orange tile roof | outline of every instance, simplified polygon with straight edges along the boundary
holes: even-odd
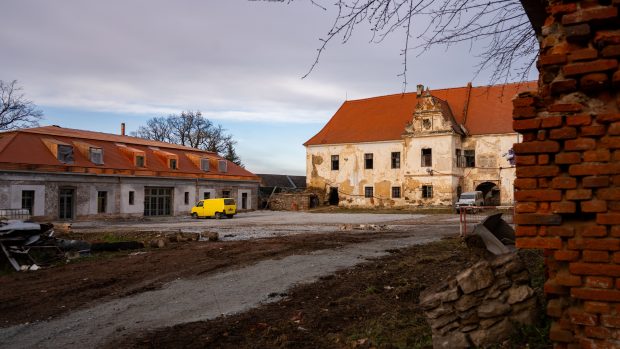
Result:
[[[193,162],[188,158],[187,154],[193,154],[202,157],[219,160],[224,159],[215,153],[167,143],[145,140],[140,138],[64,128],[53,126],[16,130],[0,133],[0,169],[26,169],[38,171],[94,173],[132,175],[141,176],[165,176],[213,179],[241,179],[259,181],[257,176],[232,162],[228,162],[228,171],[224,173],[218,172],[218,168],[212,168],[207,172],[203,171]],[[70,164],[65,164],[59,161],[45,144],[43,140],[74,145],[74,162]],[[92,146],[103,148],[103,165],[96,165],[75,148],[77,143],[85,141]],[[124,144],[145,153],[146,161],[146,167],[137,167],[127,152],[122,151],[119,144]],[[179,159],[176,170],[171,170],[152,147],[156,147],[165,152],[177,155]]]
[[[306,145],[335,144],[400,140],[406,124],[411,121],[417,102],[417,93],[404,93],[343,102],[339,109],[319,133],[303,144]],[[448,104],[457,123],[464,125],[471,135],[512,133],[512,99],[519,92],[536,89],[537,82],[529,82],[477,87],[465,87],[431,90],[432,95],[444,101]],[[465,107],[469,93],[469,103],[465,114]]]

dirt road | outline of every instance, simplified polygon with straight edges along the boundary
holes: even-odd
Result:
[[[100,296],[100,302],[77,304],[80,309],[47,321],[11,326],[0,329],[0,347],[20,348],[33,347],[93,347],[133,332],[195,321],[211,319],[220,315],[239,312],[256,306],[261,303],[277,300],[273,295],[284,294],[292,285],[311,282],[322,276],[360,263],[370,258],[385,255],[386,251],[434,241],[446,235],[455,235],[455,225],[447,222],[441,224],[436,218],[433,225],[426,224],[423,216],[389,217],[377,218],[370,215],[370,222],[398,222],[402,230],[397,232],[393,227],[382,232],[332,233],[317,237],[312,246],[289,251],[285,248],[273,251],[266,249],[254,259],[250,258],[245,262],[257,263],[230,270],[237,263],[225,264],[226,268],[199,270],[192,268],[191,261],[178,264],[178,273],[167,272],[168,277],[178,275],[179,279],[167,283],[162,287],[151,280],[142,280],[130,283],[130,287],[116,291],[117,297]],[[354,221],[360,223],[364,222],[362,214],[348,217],[337,214],[321,217],[316,215],[314,225],[325,225],[324,218],[332,219],[332,225]],[[211,244],[219,249],[236,248],[239,256],[252,252],[252,241]],[[19,292],[21,286],[27,286],[29,282],[36,288],[36,278],[13,279],[14,291]],[[117,268],[100,283],[112,283],[125,274]],[[125,264],[139,265],[136,260],[128,261],[133,256],[124,256]],[[150,267],[170,267],[171,261],[166,259],[165,265],[155,264]],[[303,235],[296,238],[290,237],[289,243],[295,244],[296,239],[307,239]],[[266,240],[256,240],[258,251]],[[333,239],[332,246],[317,242]],[[209,262],[200,258],[196,258],[196,265]],[[146,271],[139,268],[130,270],[130,274]],[[70,293],[70,289],[62,288],[59,294]],[[182,269],[186,266],[193,271],[188,274]],[[314,222],[301,221],[306,227]],[[200,256],[200,250],[194,250],[193,255]],[[236,224],[240,219],[229,221],[231,225]],[[76,291],[73,296],[79,297],[81,291]],[[272,225],[273,220],[269,220],[265,225]],[[160,283],[167,280],[154,278]],[[245,244],[242,248],[234,244]],[[283,247],[288,243],[280,242]]]

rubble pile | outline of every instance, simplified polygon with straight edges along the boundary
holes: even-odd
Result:
[[[467,269],[450,279],[439,288],[427,292],[421,296],[420,304],[423,308],[432,330],[434,348],[456,348],[485,347],[500,343],[508,338],[514,330],[514,323],[530,325],[535,322],[537,311],[537,300],[531,287],[529,274],[517,253],[509,253],[494,258],[489,261],[482,261]]]

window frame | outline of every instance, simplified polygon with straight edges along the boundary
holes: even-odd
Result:
[[[169,161],[169,168],[173,170],[177,170],[178,168],[178,162],[176,158],[170,158]]]
[[[374,165],[374,153],[365,153],[364,156],[364,169],[373,169]]]
[[[218,160],[218,172],[225,173],[229,172],[227,167],[228,163],[227,161],[222,159],[223,160]]]
[[[99,214],[108,212],[107,211],[107,191],[97,191],[97,213]]]
[[[422,148],[421,151],[421,167],[432,167],[432,148]],[[426,151],[429,153],[425,154],[425,152]]]
[[[65,164],[73,164],[74,162],[74,147],[70,145],[62,144],[58,144],[57,147],[57,160]],[[68,151],[61,151],[61,149],[65,149]]]
[[[421,188],[422,198],[424,199],[428,199],[433,198],[433,186],[431,185],[422,185]]]
[[[205,158],[202,158],[200,161],[200,167],[202,171],[206,172],[210,171],[210,163],[209,159]],[[206,167],[205,165],[206,163]]]
[[[339,169],[339,155],[331,155],[331,170],[334,171],[338,171]]]
[[[475,149],[466,149],[464,150],[463,151],[463,155],[465,159],[465,167],[475,168],[476,166],[476,160]]]
[[[374,187],[370,186],[365,186],[364,189],[364,197],[367,198],[373,198],[374,196]]]
[[[146,159],[144,155],[135,155],[135,165],[136,167],[145,168],[146,166]],[[141,161],[138,160],[140,159]]]
[[[135,191],[129,191],[128,196],[128,204],[131,205],[135,205]]]
[[[391,197],[394,198],[401,198],[401,188],[400,186],[396,186],[391,188]]]
[[[34,211],[36,193],[35,190],[22,190],[21,193],[21,208],[24,209],[28,209],[30,215],[33,215]],[[27,193],[29,194],[27,195],[23,195]]]
[[[391,152],[391,168],[394,169],[400,169],[401,165],[400,157],[401,153],[400,151],[396,152]]]

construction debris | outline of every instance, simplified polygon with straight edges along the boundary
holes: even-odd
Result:
[[[474,228],[473,235],[476,235],[480,237],[484,243],[488,251],[496,255],[499,255],[515,251],[515,232],[513,228],[501,218],[502,213],[498,213],[489,216]]]

